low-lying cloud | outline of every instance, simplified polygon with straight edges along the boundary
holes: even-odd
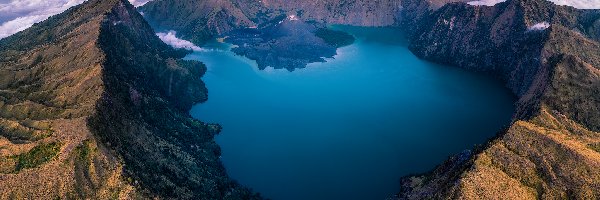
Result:
[[[178,38],[176,36],[176,32],[174,31],[168,31],[170,32],[162,33],[158,33],[156,34],[162,41],[171,46],[175,48],[184,49],[195,51],[203,51],[203,49],[193,44],[192,42]]]
[[[540,31],[548,29],[550,26],[551,25],[547,22],[542,22],[535,24],[529,27],[528,26],[528,31]]]
[[[472,1],[468,2],[468,4],[473,5],[479,5],[492,6],[498,3],[500,3],[505,1],[507,0],[479,0],[477,1]]]
[[[142,6],[147,3],[153,0],[129,0],[131,4],[135,6],[136,7]]]
[[[4,38],[30,27],[35,23],[40,22],[54,15],[61,13],[71,7],[82,3],[87,0],[0,0],[0,39]],[[128,0],[135,6],[140,6],[152,0]]]

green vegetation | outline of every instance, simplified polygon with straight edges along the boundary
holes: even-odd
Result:
[[[77,147],[76,146],[75,152],[77,152],[77,156],[76,158],[78,162],[76,163],[81,164],[84,166],[89,165],[93,155],[95,154],[96,148],[95,149],[92,145],[92,141],[88,140],[83,141],[83,144]]]
[[[355,38],[351,35],[345,32],[341,31],[333,30],[325,28],[319,28],[315,33],[316,36],[323,39],[326,43],[331,45],[337,48],[345,46],[352,44],[355,40]]]
[[[55,158],[58,154],[62,145],[61,143],[55,142],[54,143],[42,144],[35,147],[29,151],[18,155],[9,156],[5,157],[0,157],[0,173],[18,173],[24,169],[34,168],[39,166],[50,161]]]
[[[75,178],[77,183],[80,183],[75,186],[75,191],[72,195],[81,198],[88,196],[93,196],[94,190],[100,189],[91,181],[94,176],[90,170],[93,166],[93,159],[96,149],[92,141],[90,140],[85,140],[80,146],[76,147],[74,151],[75,159]]]
[[[57,156],[60,150],[61,144],[56,142],[52,143],[39,145],[33,148],[33,149],[26,153],[15,156],[14,158],[16,161],[15,172],[18,172],[24,169],[34,168],[43,164],[51,160]]]
[[[592,144],[588,144],[588,147],[593,150],[600,153],[600,143],[596,143]]]

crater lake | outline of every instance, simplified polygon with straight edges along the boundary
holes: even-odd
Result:
[[[259,70],[255,62],[230,52],[231,45],[215,42],[205,45],[205,50],[192,53],[185,58],[201,61],[209,68],[203,78],[209,91],[208,101],[197,105],[190,111],[192,116],[202,121],[221,124],[223,129],[216,139],[222,150],[222,161],[229,175],[240,183],[253,189],[264,197],[279,200],[384,199],[393,196],[399,189],[399,178],[409,174],[427,172],[449,157],[486,142],[510,122],[514,107],[515,97],[500,81],[485,75],[464,70],[457,67],[440,65],[418,59],[408,49],[408,44],[401,30],[390,28],[368,28],[341,26],[333,26],[354,35],[357,40],[353,44],[337,50],[338,55],[324,63],[313,63],[304,68],[292,72],[270,68]]]

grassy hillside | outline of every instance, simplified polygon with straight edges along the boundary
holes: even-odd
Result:
[[[220,151],[212,137],[219,132],[220,127],[203,123],[192,119],[187,112],[193,104],[206,100],[206,89],[200,78],[206,69],[202,63],[180,60],[187,53],[173,49],[161,41],[142,17],[127,0],[91,0],[36,25],[31,28],[0,41],[0,135],[0,199],[13,198],[43,199],[68,198],[86,199],[131,198],[146,198],[150,197],[196,199],[204,198],[219,199],[250,199],[259,197],[246,189],[242,188],[228,178],[218,158]]]
[[[600,44],[595,34],[595,24],[600,21],[599,11],[575,9],[571,7],[557,6],[544,0],[510,0],[492,7],[467,5],[459,3],[450,4],[424,16],[420,21],[419,27],[412,38],[411,50],[423,58],[493,74],[506,81],[508,87],[520,97],[511,127],[482,148],[477,150],[467,159],[451,159],[426,175],[404,177],[399,199],[444,198],[477,199],[481,198],[522,199],[567,199],[595,199],[600,197],[600,153],[593,149],[600,139],[600,50]],[[532,29],[535,25],[545,23],[549,26],[539,29]]]

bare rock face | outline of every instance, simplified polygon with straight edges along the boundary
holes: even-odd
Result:
[[[402,8],[401,1],[397,0],[368,1],[362,0],[312,0],[298,1],[276,0],[263,0],[262,2],[267,8],[280,9],[292,13],[297,13],[303,20],[314,20],[322,23],[335,24],[343,24],[361,26],[386,26],[393,25]]]
[[[357,0],[309,0],[299,1],[277,0],[262,0],[263,6],[273,9],[278,9],[283,10],[289,13],[298,14],[304,20],[312,20],[323,23],[330,24],[341,24],[359,26],[389,26],[398,24],[404,12],[413,12],[417,10],[413,9],[406,9],[412,6],[411,4],[418,4],[422,3],[424,6],[422,11],[429,10],[434,10],[439,8],[448,3],[455,2],[466,2],[469,0],[427,0],[423,1],[403,0],[383,0],[379,1]]]
[[[600,197],[600,152],[595,147],[600,141],[600,94],[600,45],[596,35],[595,23],[600,19],[595,10],[578,10],[571,7],[557,6],[544,0],[510,0],[492,7],[457,4],[446,5],[422,19],[422,24],[414,35],[411,50],[420,57],[493,74],[506,81],[508,86],[520,97],[513,124],[496,139],[476,151],[472,159],[457,161],[452,159],[426,175],[403,178],[400,199],[440,198],[460,198],[469,199],[490,198],[513,199],[563,199],[567,198],[584,199],[594,199]]]
[[[178,31],[179,36],[200,45],[207,40],[217,36],[222,36],[233,30],[254,27],[274,19],[282,15],[293,16],[303,21],[313,21],[325,24],[340,24],[360,26],[387,26],[396,25],[402,20],[402,16],[406,17],[423,13],[429,10],[436,9],[450,2],[465,2],[469,0],[385,0],[381,1],[349,0],[307,0],[303,1],[271,0],[256,1],[246,0],[162,0],[158,1],[152,1],[139,8],[139,9],[156,29],[170,29]]]
[[[201,63],[180,60],[187,53],[172,49],[157,38],[151,28],[129,2],[124,0],[90,0],[21,32],[0,41],[0,139],[0,199],[126,199],[155,197],[160,198],[209,199],[249,199],[258,197],[238,185],[228,178],[218,158],[220,151],[213,139],[219,128],[192,119],[187,112],[193,104],[206,100],[206,90],[200,78],[206,68]]]

